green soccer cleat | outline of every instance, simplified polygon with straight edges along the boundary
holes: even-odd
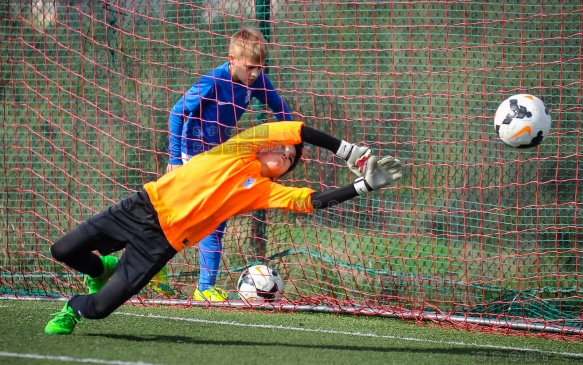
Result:
[[[81,317],[78,315],[69,307],[67,302],[61,311],[56,313],[50,314],[56,317],[48,322],[44,329],[45,333],[50,335],[71,334],[75,327],[77,323],[81,323]]]
[[[104,272],[100,277],[93,278],[88,275],[84,275],[84,283],[88,289],[88,294],[94,294],[98,292],[107,282],[114,273],[115,271],[115,267],[118,261],[117,257],[108,255],[106,256],[100,256],[104,267]]]
[[[227,293],[222,289],[216,287],[201,291],[197,288],[192,298],[196,301],[201,301],[220,302],[227,301],[228,297]]]
[[[149,284],[154,290],[169,297],[174,295],[174,291],[172,287],[168,284],[168,269],[165,265],[152,279]]]

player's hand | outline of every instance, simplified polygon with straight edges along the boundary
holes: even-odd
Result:
[[[402,166],[400,160],[390,156],[385,157],[379,161],[375,155],[368,158],[365,168],[364,176],[356,180],[354,185],[358,193],[361,194],[382,188],[391,184],[401,179],[402,177]]]
[[[370,156],[372,152],[370,147],[356,145],[352,145],[352,148],[346,160],[347,161],[347,165],[353,173],[355,173],[358,177],[362,176],[364,171],[366,167],[366,163]]]
[[[184,165],[179,164],[181,165],[178,165],[168,164],[166,169],[166,173],[173,171],[177,169],[182,166]]]

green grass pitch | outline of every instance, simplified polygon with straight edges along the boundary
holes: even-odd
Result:
[[[503,364],[507,363],[578,364],[583,363],[583,342],[527,337],[493,335],[424,326],[387,318],[310,313],[291,313],[193,308],[151,307],[126,305],[104,320],[84,320],[70,336],[51,336],[43,334],[43,329],[51,314],[61,310],[63,301],[0,300],[0,364],[109,364],[113,365],[228,364],[401,364]]]

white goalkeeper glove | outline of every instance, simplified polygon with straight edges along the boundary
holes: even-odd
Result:
[[[386,186],[402,178],[402,166],[400,160],[393,158],[395,157],[389,156],[385,157],[379,161],[376,156],[371,156],[366,163],[364,176],[358,179],[354,182],[354,186],[358,194],[361,195]]]
[[[347,165],[353,173],[360,177],[363,173],[365,169],[366,163],[368,159],[372,152],[371,148],[364,146],[354,145],[345,141],[341,141],[341,144],[338,150],[335,154],[335,156],[342,158],[347,162]]]

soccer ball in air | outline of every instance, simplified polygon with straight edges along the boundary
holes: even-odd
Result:
[[[533,95],[525,94],[519,94],[510,97],[502,102],[498,108],[495,115],[494,122],[497,133],[503,142],[507,145],[514,148],[529,148],[537,146],[542,142],[549,132],[551,124],[551,119],[549,111],[541,100]]]
[[[238,293],[242,300],[252,303],[273,303],[279,301],[283,292],[283,281],[280,275],[274,270],[264,265],[256,265],[248,268],[240,276],[237,287]]]

